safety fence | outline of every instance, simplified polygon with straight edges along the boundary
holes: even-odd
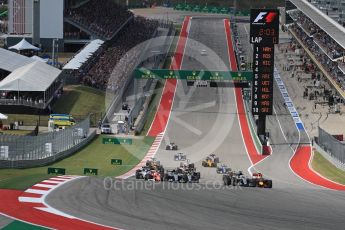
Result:
[[[332,157],[338,160],[342,163],[345,164],[345,143],[344,143],[340,141],[334,136],[326,132],[326,131],[319,127],[318,129],[318,133],[319,133],[318,137],[316,140],[319,146],[323,149]]]
[[[70,155],[88,143],[96,135],[96,131],[90,132],[90,119],[86,117],[86,119],[74,126],[61,130],[40,134],[37,136],[24,136],[16,135],[0,134],[0,168],[19,168],[32,167],[49,164],[57,160]]]
[[[136,119],[136,123],[134,124],[135,128],[135,133],[137,134],[141,133],[144,127],[148,117],[149,112],[150,113],[149,109],[150,103],[155,93],[155,89],[157,85],[158,81],[158,80],[154,79],[150,79],[148,80],[147,80],[143,90],[143,94],[142,95],[137,102],[132,112],[134,112],[130,115],[133,116],[133,120]],[[165,39],[164,45],[161,56],[160,58],[157,58],[153,66],[153,70],[154,69],[162,68],[164,64],[164,60],[166,60],[172,45],[174,37],[175,36],[171,36],[174,35],[176,31],[171,27]]]
[[[111,102],[107,109],[105,116],[103,118],[102,122],[106,122],[119,107],[122,102],[123,97],[129,85],[133,82],[135,90],[136,91],[139,86],[135,84],[139,82],[134,81],[134,72],[135,68],[132,68],[132,71],[129,72],[126,82],[120,91],[115,95],[111,98],[108,98]],[[155,87],[156,81],[151,80],[147,80],[143,85],[139,85],[143,87],[143,93],[137,100],[128,117],[128,122],[129,120],[130,125],[133,125],[134,121],[139,115],[140,111],[141,111],[147,95],[146,94],[152,91]],[[139,56],[135,65],[137,67],[143,66],[145,61],[150,61],[149,55],[150,55],[148,51],[153,44],[151,42],[155,40],[149,40],[143,48]],[[169,43],[168,39],[170,39],[169,35],[173,32],[173,22],[166,20],[159,20],[159,28],[167,28],[169,32],[165,35],[166,41],[162,44]],[[163,51],[159,54],[155,55],[153,62],[153,68],[156,68],[165,58],[166,52]],[[163,36],[157,30],[152,34],[152,38]],[[135,96],[137,97],[140,92],[135,92]],[[168,48],[171,46],[165,46]]]

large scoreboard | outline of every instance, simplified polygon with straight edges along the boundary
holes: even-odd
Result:
[[[267,45],[278,44],[279,40],[279,10],[275,9],[251,9],[250,28],[250,42],[253,44]]]
[[[275,9],[251,9],[250,32],[250,43],[253,44],[253,71],[252,94],[252,113],[259,116],[266,115],[272,115],[273,105],[273,90],[274,68],[274,45],[279,43],[279,11]]]

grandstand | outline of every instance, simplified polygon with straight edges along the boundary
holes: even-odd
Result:
[[[132,12],[123,7],[116,4],[111,0],[102,0],[102,5],[96,0],[65,0],[29,1],[9,0],[9,30],[6,36],[8,47],[24,37],[27,41],[41,48],[38,55],[41,56],[50,51],[51,44],[55,42],[59,49],[53,51],[53,64],[55,64],[54,52],[79,50],[71,58],[64,63],[61,71],[34,58],[30,58],[4,49],[0,49],[0,91],[1,95],[0,104],[9,107],[22,106],[40,109],[52,108],[48,105],[61,94],[63,84],[82,84],[103,90],[111,90],[115,95],[117,90],[122,88],[136,65],[142,50],[138,50],[131,53],[131,57],[122,62],[123,71],[112,74],[114,68],[125,54],[135,46],[151,38],[155,33],[158,27],[158,21],[133,16]],[[54,9],[54,13],[50,14]]]
[[[95,39],[109,40],[114,39],[115,35],[128,23],[133,19],[133,14],[123,7],[116,4],[115,1],[109,0],[49,0],[39,1],[29,0],[25,1],[15,0],[9,0],[9,12],[8,33],[6,37],[7,46],[11,46],[19,42],[22,38],[26,38],[30,43],[37,45],[44,50],[51,51],[54,38],[57,43],[60,51],[78,50],[86,44]]]
[[[305,0],[287,0],[286,2],[287,24],[290,29],[290,31],[301,44],[300,45],[305,46],[317,63],[315,64],[320,66],[325,76],[344,100],[345,96],[345,49],[345,28],[336,22],[318,9],[307,1]]]

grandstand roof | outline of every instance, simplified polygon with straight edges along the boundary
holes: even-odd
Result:
[[[0,90],[9,91],[34,91],[41,92],[46,91],[49,87],[57,78],[61,72],[60,70],[56,68],[44,63],[40,61],[36,61],[26,65],[17,69],[0,82]]]
[[[341,46],[345,49],[345,29],[341,25],[336,22],[313,5],[305,0],[290,0],[291,4],[292,3],[301,11],[323,30],[331,37]]]
[[[97,39],[92,41],[87,45],[73,58],[62,68],[64,69],[68,69],[75,70],[80,68],[89,58],[89,57],[93,55],[95,51],[97,51],[100,46],[104,43],[104,41],[99,39]]]
[[[7,71],[12,72],[18,68],[34,62],[35,60],[8,50],[1,48],[0,49],[0,69],[6,70]]]

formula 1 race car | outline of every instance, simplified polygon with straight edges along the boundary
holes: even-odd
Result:
[[[166,150],[178,150],[178,147],[175,143],[171,142],[170,144],[166,145]]]
[[[226,166],[227,165],[223,164],[222,165],[217,167],[217,173],[220,174],[226,174],[231,171],[231,168]]]
[[[136,179],[144,179],[146,177],[146,173],[147,174],[151,171],[150,168],[145,166],[146,167],[142,167],[141,169],[136,170],[136,171],[135,175]]]
[[[162,176],[164,173],[164,168],[160,163],[160,161],[157,161],[154,157],[152,160],[148,160],[146,163],[146,168],[147,166],[150,170],[154,170],[160,172]]]
[[[153,170],[150,171],[145,175],[144,180],[158,181],[162,181],[161,180],[162,177],[160,172]]]
[[[237,172],[231,171],[226,175],[223,175],[223,179],[224,185],[230,186],[229,185],[235,186],[252,187],[272,188],[272,180],[270,180],[263,178],[261,173],[253,174],[252,178],[245,177],[241,171]]]
[[[185,156],[187,155],[182,153],[178,153],[174,155],[174,160],[177,161],[185,161],[187,156]]]
[[[273,182],[272,184],[272,180],[264,178],[262,174],[260,173],[254,173],[252,176],[251,180],[255,181],[256,182],[256,186],[258,187],[267,188],[272,188]]]
[[[171,170],[167,170],[164,176],[164,181],[174,182],[185,183],[199,183],[200,176],[200,172],[190,171],[190,172],[182,170],[183,169],[178,168],[178,169]]]
[[[217,167],[218,162],[219,164],[219,160],[218,156],[217,158],[215,154],[211,154],[203,161],[202,162],[202,166],[207,167]]]
[[[164,169],[162,165],[160,165],[160,162],[154,159],[146,162],[146,165],[144,166],[140,169],[136,170],[136,171],[135,175],[136,179],[142,179],[147,180],[160,181],[164,174]]]
[[[185,162],[181,162],[180,165],[180,169],[182,169],[182,170],[190,172],[191,171],[196,171],[196,169],[194,163],[189,163],[189,162],[188,158],[186,164]]]

